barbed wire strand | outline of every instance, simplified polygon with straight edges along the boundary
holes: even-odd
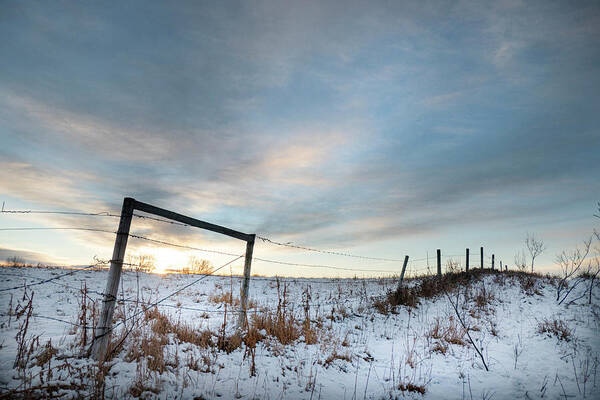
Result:
[[[35,286],[43,284],[48,283],[55,280],[60,279],[66,276],[71,275],[77,272],[98,266],[94,264],[78,269],[74,269],[74,270],[64,274],[62,274],[52,278],[46,279],[42,281],[24,285],[14,286],[16,287],[6,288],[0,289],[0,292],[6,292],[4,291],[14,290],[22,288],[26,286],[27,287]]]
[[[375,257],[352,254],[348,252],[344,252],[328,250],[324,250],[290,243],[285,243],[265,237],[266,236],[257,235],[256,237],[264,242],[279,246],[326,254],[362,259],[391,262],[403,262],[403,259],[398,259],[379,257]],[[3,210],[2,213],[23,214],[57,214],[66,215],[89,216],[101,216],[120,217],[120,214],[112,214],[108,212],[79,212],[57,211],[35,210]],[[133,216],[140,218],[147,219],[169,224],[192,227],[191,225],[165,219],[133,213]]]
[[[305,246],[292,244],[291,242],[287,243],[280,242],[270,239],[266,237],[257,235],[256,237],[264,242],[279,246],[298,249],[308,251],[340,256],[350,257],[355,258],[372,260],[394,262],[403,262],[403,259],[395,259],[391,258],[375,257],[352,254],[347,252],[342,252],[327,250],[318,249]]]
[[[209,273],[205,274],[201,277],[186,285],[176,290],[168,295],[153,303],[152,303],[151,307],[155,306],[172,297],[186,289],[196,284],[207,277],[231,264],[236,261],[244,257],[244,255],[240,255],[227,262]],[[146,310],[140,310],[140,311],[120,321],[108,329],[104,333],[100,335],[95,337],[95,341],[96,340],[108,334],[114,330],[114,329],[141,314],[146,312]]]

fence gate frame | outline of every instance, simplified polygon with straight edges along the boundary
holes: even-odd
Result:
[[[241,306],[239,316],[238,327],[242,327],[245,323],[251,266],[253,251],[256,235],[243,233],[232,229],[193,218],[138,201],[130,197],[124,197],[122,209],[107,281],[106,289],[104,293],[103,306],[95,337],[90,349],[92,356],[97,360],[103,360],[105,355],[112,328],[112,321],[114,310],[130,228],[134,211],[137,210],[199,228],[229,236],[246,242],[246,247],[244,269],[244,280],[241,288],[240,299]]]

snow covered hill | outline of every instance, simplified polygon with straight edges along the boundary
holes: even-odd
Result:
[[[578,286],[560,306],[556,300],[556,279],[517,273],[476,272],[440,285],[418,279],[407,281],[401,297],[390,295],[396,288],[396,279],[335,279],[253,278],[250,287],[249,329],[236,330],[240,277],[209,276],[155,307],[147,306],[200,277],[191,275],[157,275],[125,271],[114,319],[116,326],[108,360],[102,365],[82,355],[89,346],[108,272],[87,270],[61,276],[70,271],[38,268],[1,268],[0,275],[0,397],[120,398],[259,399],[380,399],[396,398],[439,399],[530,399],[599,398],[600,314],[598,287],[594,288],[588,305],[589,279]]]

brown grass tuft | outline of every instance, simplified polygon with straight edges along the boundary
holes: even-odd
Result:
[[[572,337],[573,332],[563,320],[551,320],[545,319],[538,324],[538,333],[542,334],[546,334],[557,337],[560,340],[570,341]]]
[[[407,391],[410,392],[414,392],[419,393],[422,395],[424,395],[426,391],[425,387],[421,385],[417,385],[410,383],[406,384],[400,384],[397,388],[403,392]]]
[[[300,337],[300,330],[297,322],[293,314],[289,313],[281,313],[263,312],[263,313],[254,313],[251,318],[251,327],[259,331],[264,329],[267,333],[267,335],[275,337],[284,345],[292,343]]]
[[[441,318],[436,318],[435,322],[426,334],[426,336],[431,338],[440,340],[449,344],[465,345],[464,337],[466,333],[463,327],[456,323],[455,319],[451,317],[447,320],[447,324],[442,323]]]

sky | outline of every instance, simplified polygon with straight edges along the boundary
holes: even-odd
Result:
[[[0,4],[0,199],[6,209],[119,212],[125,196],[190,216],[282,242],[381,258],[401,259],[409,254],[413,271],[433,264],[435,251],[441,248],[444,259],[483,247],[510,266],[529,232],[544,240],[547,249],[536,262],[541,270],[554,270],[556,254],[575,247],[600,226],[597,211],[600,192],[600,6],[597,1],[457,1],[287,2],[283,1],[219,2],[46,2],[2,0]],[[15,255],[27,260],[71,264],[111,258],[114,234],[68,230],[0,231],[0,259]],[[209,232],[135,218],[131,233],[180,244],[243,254],[245,243]],[[285,248],[258,241],[254,256],[298,263],[331,265],[366,270],[400,271],[401,263],[334,256]],[[19,227],[90,227],[115,231],[119,219],[45,214],[18,215],[0,214],[0,229]],[[162,267],[179,265],[193,254],[219,265],[229,258],[130,239],[127,254],[153,254]],[[254,262],[253,272],[264,275],[335,276],[370,274]],[[243,261],[237,261],[231,271],[240,272]]]

